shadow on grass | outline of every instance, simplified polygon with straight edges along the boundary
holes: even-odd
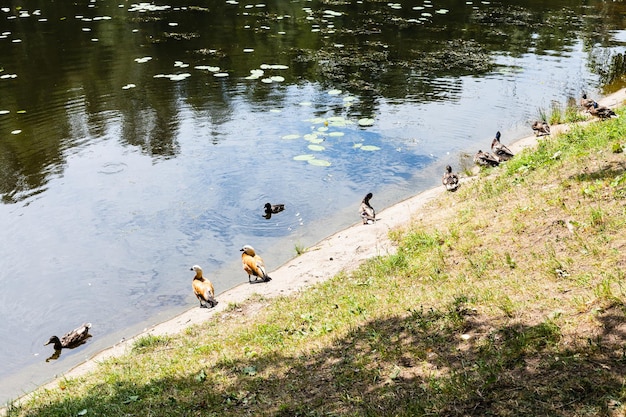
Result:
[[[624,390],[626,329],[623,305],[616,305],[597,314],[601,330],[581,337],[581,343],[566,342],[558,326],[549,320],[536,324],[497,324],[501,320],[488,321],[467,307],[462,299],[457,299],[444,310],[411,309],[406,315],[371,321],[336,339],[330,347],[297,356],[270,354],[239,360],[225,360],[188,375],[155,380],[143,385],[120,383],[95,387],[87,396],[48,405],[28,414],[47,416],[76,415],[85,409],[88,415],[210,416],[214,415],[331,416],[409,416],[432,415],[455,416],[555,416],[612,415],[611,409],[624,400]]]

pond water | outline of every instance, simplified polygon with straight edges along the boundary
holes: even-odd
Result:
[[[295,255],[295,246],[309,246],[337,230],[358,222],[358,203],[367,192],[373,192],[372,204],[378,210],[438,184],[446,163],[461,171],[468,164],[467,155],[488,147],[496,130],[502,131],[504,144],[531,133],[529,123],[553,105],[576,101],[583,91],[598,97],[623,86],[626,6],[621,2],[589,1],[487,1],[409,0],[398,3],[355,1],[156,1],[150,4],[103,0],[56,2],[23,0],[0,8],[0,243],[0,338],[6,341],[0,353],[0,400],[6,401],[32,389],[115,342],[198,304],[190,290],[192,264],[201,264],[219,293],[247,281],[240,265],[240,247],[251,243],[264,257],[271,271]],[[87,321],[93,325],[88,343],[46,363],[53,350],[42,343]],[[285,212],[264,220],[262,209],[266,202],[286,204]]]

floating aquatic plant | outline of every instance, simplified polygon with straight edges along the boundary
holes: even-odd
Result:
[[[291,140],[300,138],[300,135],[296,134],[291,134],[283,136],[282,135],[282,139],[287,140]]]
[[[326,149],[324,146],[319,145],[315,144],[310,144],[312,145],[308,145],[308,149],[312,150],[313,151],[322,151]]]
[[[308,163],[315,166],[319,166],[326,167],[331,165],[331,163],[330,162],[326,160],[316,159],[310,159],[306,161],[308,162]]]
[[[302,154],[304,155],[299,155],[293,158],[294,160],[299,161],[306,161],[310,160],[315,159],[315,156],[311,154]]]
[[[131,83],[129,83],[122,87],[122,89],[126,90],[132,88],[136,87],[136,85]]]
[[[199,65],[200,66],[196,66],[193,68],[200,70],[206,70],[212,72],[219,72],[220,70],[220,68],[215,66]]]
[[[372,145],[364,145],[360,147],[361,150],[368,151],[376,151],[381,149],[380,147]]]
[[[363,127],[372,126],[374,123],[374,119],[370,118],[362,118],[358,120],[358,124]]]

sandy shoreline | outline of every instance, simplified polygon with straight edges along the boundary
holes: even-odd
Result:
[[[262,294],[266,299],[291,294],[333,277],[340,272],[354,270],[364,261],[372,257],[393,254],[396,249],[388,237],[388,232],[393,229],[408,225],[422,216],[428,215],[428,211],[419,211],[445,191],[442,185],[420,193],[381,211],[377,215],[378,221],[372,225],[363,225],[359,222],[326,238],[308,249],[301,255],[290,260],[275,270],[270,272],[273,281],[251,285],[246,282],[224,292],[217,297],[219,304],[214,309],[206,310],[195,307],[171,319],[156,325],[130,339],[121,342],[96,354],[88,360],[78,365],[41,387],[52,388],[58,386],[58,379],[77,377],[94,369],[100,361],[127,353],[136,339],[146,335],[162,335],[179,333],[189,326],[202,323],[212,319],[217,312],[223,311],[235,303],[242,303],[255,294]],[[620,105],[626,100],[626,88],[610,95],[599,101],[603,105],[614,107]],[[507,145],[516,153],[527,147],[534,147],[537,143],[537,137],[529,136]],[[565,130],[568,126],[556,126],[551,130],[555,133]],[[355,220],[358,220],[357,205],[355,203]],[[257,248],[262,256],[264,248]],[[25,398],[33,394],[28,394],[21,398]]]

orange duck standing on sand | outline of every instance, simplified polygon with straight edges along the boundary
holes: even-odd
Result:
[[[254,282],[251,280],[251,276],[255,276],[255,283],[259,278],[264,282],[270,281],[271,279],[266,271],[264,262],[262,258],[257,254],[252,246],[248,245],[244,245],[240,251],[242,251],[242,264],[244,271],[248,274],[249,282]]]
[[[214,292],[214,287],[211,281],[204,277],[202,267],[195,265],[190,268],[196,273],[192,281],[192,287],[195,295],[199,301],[201,308],[211,308],[216,306],[219,302],[215,299]]]

